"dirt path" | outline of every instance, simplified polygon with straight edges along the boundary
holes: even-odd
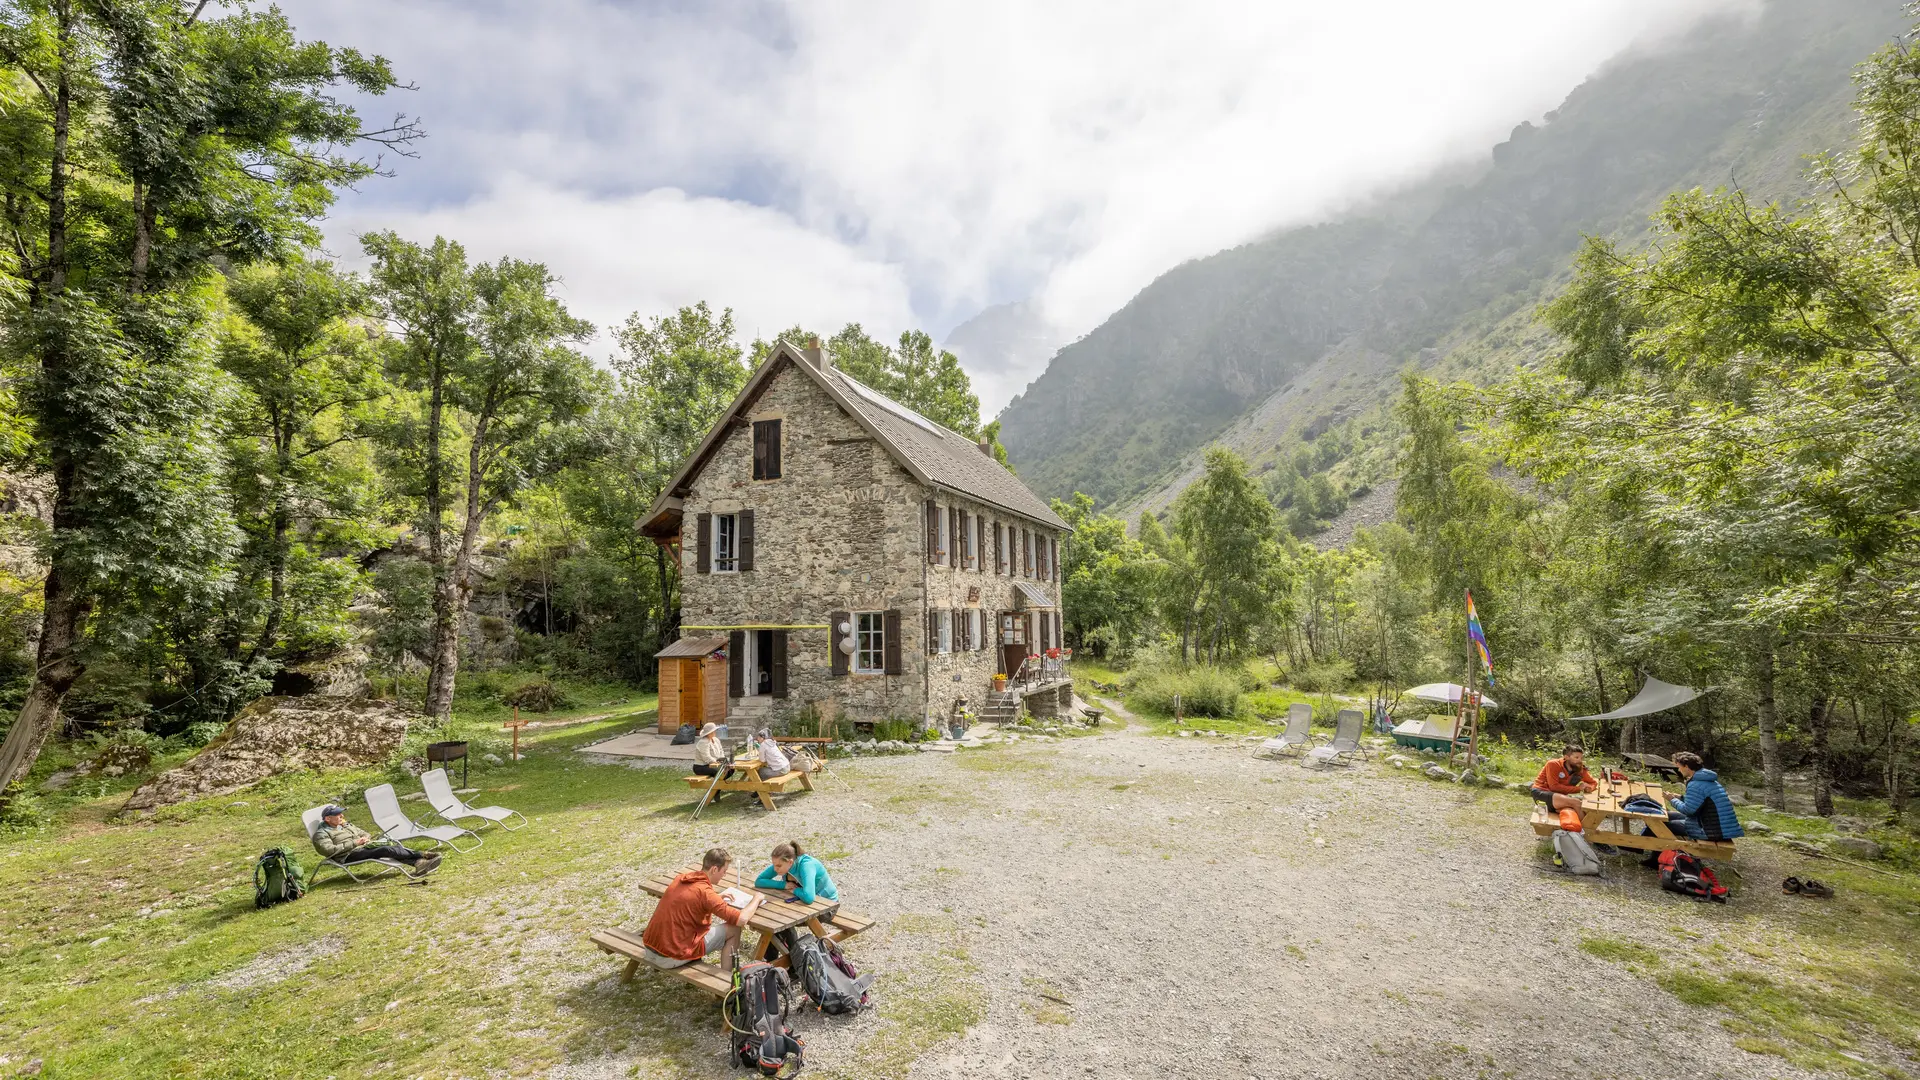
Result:
[[[1740,1051],[1714,1014],[1693,1012],[1650,982],[1576,950],[1583,934],[1659,945],[1683,922],[1709,934],[1737,935],[1752,906],[1704,907],[1661,894],[1639,870],[1599,882],[1544,875],[1513,796],[1431,784],[1366,765],[1323,773],[1256,759],[1236,740],[1174,740],[1125,732],[1037,745],[864,761],[841,767],[856,787],[786,801],[774,816],[737,812],[712,822],[714,841],[756,854],[789,833],[809,840],[829,862],[849,907],[877,917],[883,927],[851,948],[856,960],[882,973],[883,1010],[852,1022],[806,1015],[810,1073],[821,1076],[1040,1077],[1796,1077],[1806,1075],[1778,1059]],[[559,1076],[650,1075],[627,1055],[569,1065]],[[708,1074],[723,1076],[716,1033]]]

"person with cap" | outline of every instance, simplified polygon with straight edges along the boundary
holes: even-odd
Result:
[[[375,843],[369,834],[346,821],[344,807],[329,804],[322,811],[323,824],[312,836],[313,846],[322,857],[341,864],[373,860],[387,860],[407,864],[409,876],[419,877],[434,870],[442,861],[438,853],[415,851],[395,842]]]
[[[731,755],[727,752],[718,735],[720,728],[718,724],[709,722],[702,727],[694,744],[694,773],[704,776],[720,776],[724,778],[731,774]]]

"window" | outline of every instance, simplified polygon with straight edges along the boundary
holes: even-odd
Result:
[[[752,422],[753,453],[752,476],[754,480],[773,480],[781,478],[782,472],[781,449],[781,433],[782,423],[778,418]]]
[[[865,612],[855,614],[855,642],[854,669],[857,674],[882,674],[885,670],[885,618],[882,612]]]
[[[714,514],[712,520],[713,536],[712,541],[713,572],[734,572],[740,569],[740,535],[738,514]]]
[[[970,609],[967,613],[967,637],[970,650],[977,651],[985,647],[985,628],[983,624],[983,613],[978,609]]]
[[[951,515],[947,512],[937,512],[935,516],[937,532],[936,543],[937,565],[952,565],[950,554],[952,550]]]
[[[935,610],[933,621],[935,636],[935,651],[939,654],[947,654],[953,651],[952,646],[952,621],[948,612],[943,610]]]
[[[978,569],[980,565],[980,517],[971,514],[967,516],[966,541],[967,563],[968,569]]]

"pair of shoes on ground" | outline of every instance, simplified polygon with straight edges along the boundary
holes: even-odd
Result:
[[[1819,898],[1830,898],[1834,896],[1834,890],[1826,884],[1814,879],[1801,879],[1790,876],[1783,881],[1782,888],[1784,893],[1788,894],[1809,896]]]
[[[430,873],[440,865],[443,857],[438,853],[427,853],[407,871],[408,876],[418,878]]]

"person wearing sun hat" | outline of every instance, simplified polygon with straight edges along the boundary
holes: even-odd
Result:
[[[719,737],[720,724],[709,722],[702,727],[694,744],[694,773],[703,776],[729,775],[734,771],[730,768],[731,756],[726,750]]]
[[[330,804],[322,809],[322,826],[313,833],[312,844],[322,857],[341,864],[373,860],[386,860],[408,864],[410,876],[421,876],[437,868],[441,861],[440,854],[415,851],[395,842],[375,843],[369,834],[346,821],[344,807]]]

